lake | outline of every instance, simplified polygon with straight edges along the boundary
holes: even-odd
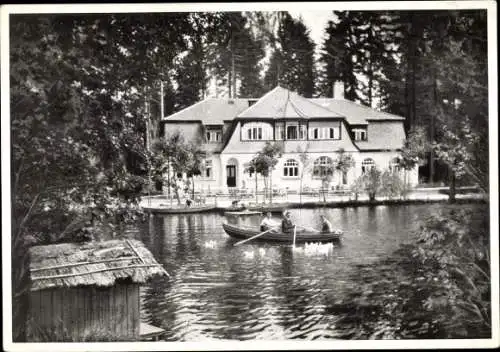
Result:
[[[356,266],[373,266],[374,271],[378,270],[377,261],[387,258],[403,244],[413,240],[420,221],[446,205],[440,204],[421,205],[383,206],[334,209],[291,209],[292,217],[297,223],[319,228],[319,214],[327,215],[334,227],[345,231],[342,246],[314,248],[301,246],[296,249],[286,245],[251,242],[234,247],[235,241],[225,234],[221,225],[226,218],[218,213],[154,216],[144,223],[127,229],[127,235],[142,240],[169,273],[172,278],[157,278],[142,289],[142,317],[149,322],[166,330],[166,341],[201,341],[210,339],[261,340],[345,338],[345,332],[338,314],[327,309],[329,305],[343,302],[349,292],[356,288]]]

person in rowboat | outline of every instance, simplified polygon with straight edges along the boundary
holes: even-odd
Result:
[[[285,233],[293,233],[296,226],[293,222],[291,218],[291,215],[290,211],[285,211],[284,213],[284,217],[282,221],[282,232]]]
[[[321,223],[321,232],[324,233],[329,233],[334,232],[333,227],[331,223],[326,217],[325,215],[320,215]]]
[[[279,224],[272,220],[272,214],[269,212],[268,211],[266,215],[263,219],[260,225],[260,230],[263,231],[267,231],[271,229],[275,228],[280,225]]]

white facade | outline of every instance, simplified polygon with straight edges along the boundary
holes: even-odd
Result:
[[[382,112],[342,99],[307,99],[285,89],[277,87],[257,101],[253,99],[225,100],[207,100],[190,107],[165,119],[165,132],[179,128],[187,138],[205,137],[208,163],[203,175],[195,177],[195,189],[207,192],[226,192],[231,189],[245,190],[252,193],[255,189],[255,176],[245,172],[245,167],[268,142],[282,144],[283,152],[271,175],[273,189],[298,191],[302,180],[303,187],[317,189],[325,186],[315,170],[315,163],[335,163],[341,151],[351,156],[355,165],[344,175],[334,171],[329,183],[328,188],[348,188],[363,172],[366,168],[373,165],[382,171],[395,168],[394,159],[398,157],[406,135],[403,126],[404,118]],[[412,187],[418,183],[418,169],[405,172],[397,171]],[[308,163],[304,166],[297,148],[307,149]],[[257,175],[259,189],[263,190],[264,182],[262,175]],[[212,138],[219,129],[221,137]]]

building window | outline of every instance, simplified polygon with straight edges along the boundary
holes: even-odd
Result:
[[[206,137],[207,143],[220,143],[222,140],[222,131],[220,130],[210,130],[206,131]]]
[[[334,128],[329,128],[329,139],[340,139],[340,128],[338,127],[332,127]]]
[[[212,160],[206,160],[205,163],[205,178],[209,179],[212,178]]]
[[[366,141],[367,139],[367,133],[365,129],[353,129],[355,140],[356,141]]]
[[[333,164],[333,160],[329,157],[326,156],[322,156],[315,160],[313,168],[313,177],[320,178],[322,178],[328,176],[333,176],[333,170],[334,172]]]
[[[368,159],[363,160],[361,168],[362,168],[362,172],[363,174],[367,172],[375,166],[374,160],[370,158],[366,158]]]
[[[286,128],[286,139],[289,140],[303,140],[307,138],[307,126],[305,125],[295,124],[297,125],[287,125]]]
[[[311,138],[316,140],[323,139],[340,139],[340,131],[339,127],[326,127],[320,128],[316,127],[312,129]]]
[[[284,140],[285,138],[285,132],[284,123],[277,123],[275,126],[275,139],[278,140]]]
[[[313,131],[313,139],[319,139],[319,128],[314,128]]]
[[[288,140],[295,140],[298,138],[297,127],[299,126],[287,126],[287,136],[286,136]]]
[[[260,127],[252,127],[254,128],[249,128],[247,131],[247,139],[250,140],[262,140],[262,128]]]
[[[289,159],[284,163],[283,176],[286,177],[298,177],[298,162],[293,159]]]
[[[299,125],[299,139],[302,140],[306,139],[307,135],[307,126],[305,125]]]
[[[392,172],[397,173],[400,171],[400,167],[399,158],[396,157],[392,159],[391,160],[389,163],[389,171]]]
[[[246,123],[242,128],[242,140],[265,140],[272,139],[273,130],[271,125],[266,123]]]

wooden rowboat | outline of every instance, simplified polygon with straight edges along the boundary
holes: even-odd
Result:
[[[224,215],[229,216],[251,216],[262,215],[262,212],[258,211],[252,211],[247,210],[243,211],[226,211],[225,210]]]
[[[216,209],[215,205],[196,206],[186,207],[175,207],[173,208],[169,207],[165,207],[160,205],[159,207],[142,207],[145,212],[157,213],[166,214],[180,214],[195,213],[212,211]]]
[[[328,233],[322,233],[311,231],[296,231],[296,243],[315,242],[336,242],[341,240],[343,232],[339,230]],[[246,239],[257,235],[262,232],[257,228],[243,227],[225,223],[222,224],[224,230],[229,236],[240,239]],[[292,244],[293,242],[293,234],[285,233],[279,231],[275,232],[269,232],[255,239],[256,240],[272,242],[280,242]]]

